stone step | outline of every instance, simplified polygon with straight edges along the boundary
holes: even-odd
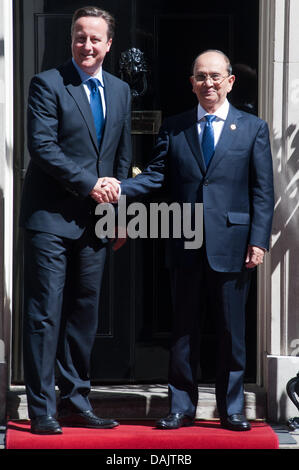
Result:
[[[93,386],[91,390],[90,397],[91,402],[95,411],[99,416],[106,417],[112,417],[118,419],[156,419],[168,414],[168,400],[167,385],[162,384],[146,384],[126,385],[115,385]],[[247,418],[251,420],[266,419],[266,393],[264,389],[254,384],[247,384],[245,387],[245,411]],[[7,412],[9,419],[20,419],[24,420],[28,419],[27,404],[27,400],[24,386],[12,386],[8,393],[7,408]],[[218,417],[216,406],[215,393],[215,388],[211,385],[199,385],[199,396],[196,419],[217,419]]]

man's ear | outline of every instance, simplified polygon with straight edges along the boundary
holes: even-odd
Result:
[[[112,38],[110,38],[107,43],[107,52],[109,52],[112,44]]]
[[[230,85],[228,92],[228,93],[232,90],[236,77],[233,75],[231,75],[228,79],[228,81]]]

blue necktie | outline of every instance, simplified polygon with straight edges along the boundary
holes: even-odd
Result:
[[[203,133],[202,142],[202,148],[206,166],[207,169],[214,152],[215,148],[214,139],[214,132],[212,122],[216,119],[216,115],[206,115],[205,117],[206,121]]]
[[[104,117],[103,113],[102,102],[100,93],[99,88],[100,83],[98,79],[92,78],[87,81],[91,92],[90,97],[90,104],[94,119],[97,137],[99,147],[100,146],[102,134],[104,123]]]

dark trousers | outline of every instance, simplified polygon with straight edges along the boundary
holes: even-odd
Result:
[[[106,247],[98,241],[91,231],[86,230],[79,240],[73,240],[46,233],[31,231],[24,232],[24,336],[23,340],[24,354],[24,372],[30,418],[46,414],[55,416],[56,410],[55,377],[55,367],[59,373],[58,383],[61,399],[71,402],[77,410],[86,410],[91,408],[88,398],[90,387],[89,367],[91,351],[93,346],[98,324],[98,309],[101,284],[106,254]]]
[[[228,273],[216,272],[211,269],[204,254],[196,267],[188,268],[176,268],[171,271],[171,280],[173,307],[172,341],[170,350],[169,383],[170,413],[182,412],[191,417],[195,416],[198,399],[197,368],[200,361],[200,339],[202,319],[207,293],[210,298],[208,315],[215,315],[217,327],[217,342],[218,348],[217,357],[216,397],[218,412],[220,417],[243,412],[244,401],[243,386],[243,381],[246,362],[245,335],[245,307],[250,284],[251,270],[245,270],[240,273]]]

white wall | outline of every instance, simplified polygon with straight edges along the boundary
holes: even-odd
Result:
[[[12,264],[13,197],[13,123],[12,119],[13,109],[13,70],[12,66],[13,56],[12,25],[12,2],[9,0],[2,0],[0,3],[0,422],[4,421],[5,417],[5,399],[8,381],[9,367],[12,299]]]
[[[297,409],[288,398],[286,392],[286,384],[299,370],[299,244],[298,239],[299,217],[299,49],[299,30],[298,26],[299,10],[299,0],[260,0],[261,11],[260,54],[260,114],[269,124],[271,135],[275,184],[275,212],[273,224],[271,251],[266,264],[260,271],[260,316],[264,349],[260,350],[264,357],[263,379],[268,393],[268,417],[275,421],[284,421],[299,414]]]

